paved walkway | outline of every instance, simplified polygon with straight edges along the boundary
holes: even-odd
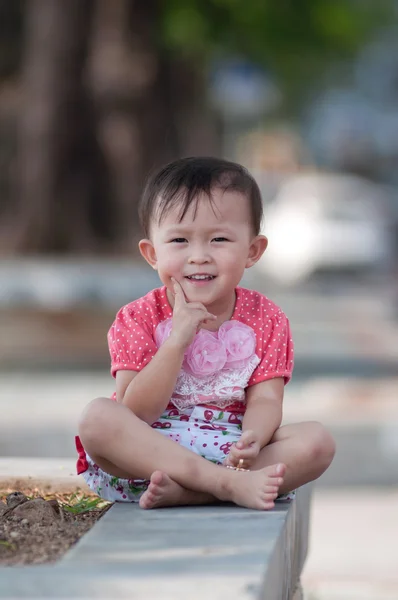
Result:
[[[303,573],[302,580],[307,600],[398,600],[398,485],[388,488],[342,488],[331,490],[315,489],[312,500],[309,553]]]

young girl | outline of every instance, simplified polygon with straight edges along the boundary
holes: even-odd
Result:
[[[139,243],[140,252],[151,267],[157,270],[163,286],[123,307],[118,313],[108,335],[112,374],[116,379],[116,391],[112,398],[97,398],[88,405],[81,418],[76,444],[79,453],[78,470],[92,489],[103,498],[114,501],[138,501],[142,508],[230,501],[242,506],[263,510],[272,508],[276,498],[320,476],[331,463],[334,453],[334,440],[320,424],[311,422],[281,426],[284,386],[291,378],[293,367],[293,346],[288,320],[280,308],[262,294],[239,287],[244,270],[253,266],[267,249],[267,238],[259,234],[262,215],[262,200],[257,184],[241,165],[214,158],[186,158],[168,165],[149,181],[140,204],[140,217],[145,236]]]

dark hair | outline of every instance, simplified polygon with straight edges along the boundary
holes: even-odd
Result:
[[[259,234],[263,212],[263,207],[260,190],[255,180],[244,167],[236,163],[214,157],[190,157],[177,160],[165,166],[149,178],[144,190],[139,206],[139,217],[145,236],[150,237],[150,224],[155,215],[159,224],[167,213],[176,205],[181,205],[179,219],[182,220],[192,203],[195,203],[194,214],[196,215],[199,194],[206,194],[212,203],[211,191],[215,188],[220,188],[225,191],[229,190],[241,192],[249,199],[252,223],[255,236]]]

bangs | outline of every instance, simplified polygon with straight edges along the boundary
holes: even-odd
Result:
[[[180,223],[192,206],[195,219],[198,209],[198,202],[206,196],[215,212],[215,205],[212,195],[213,189],[220,189],[224,191],[235,191],[243,194],[247,198],[250,206],[252,224],[256,235],[259,233],[263,211],[260,191],[254,179],[243,166],[226,160],[209,157],[183,158],[166,166],[150,178],[145,188],[139,209],[140,221],[146,237],[150,237],[150,226],[153,221],[160,225],[162,221],[171,210],[179,208],[178,217]]]

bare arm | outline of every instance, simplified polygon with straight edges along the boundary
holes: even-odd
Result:
[[[165,343],[161,346],[152,359],[138,374],[131,371],[118,371],[116,376],[117,390],[117,401],[124,404],[133,411],[135,415],[150,425],[157,420],[164,411],[172,395],[183,360],[185,350],[189,345],[201,324],[216,317],[207,311],[203,304],[196,302],[187,302],[182,288],[178,282],[174,281],[174,292],[175,292],[172,330],[170,336]]]
[[[276,430],[280,427],[282,420],[282,406],[284,391],[284,379],[279,377],[266,381],[257,384],[248,388],[246,400],[247,404],[247,408],[243,418],[242,427],[242,433],[249,430],[253,431],[259,443],[261,448],[267,445],[271,440]]]
[[[142,420],[151,425],[164,411],[172,395],[184,356],[184,349],[177,345],[169,338],[161,347],[149,363],[138,373],[127,371],[118,371],[116,375],[116,393],[117,401],[127,406]]]

